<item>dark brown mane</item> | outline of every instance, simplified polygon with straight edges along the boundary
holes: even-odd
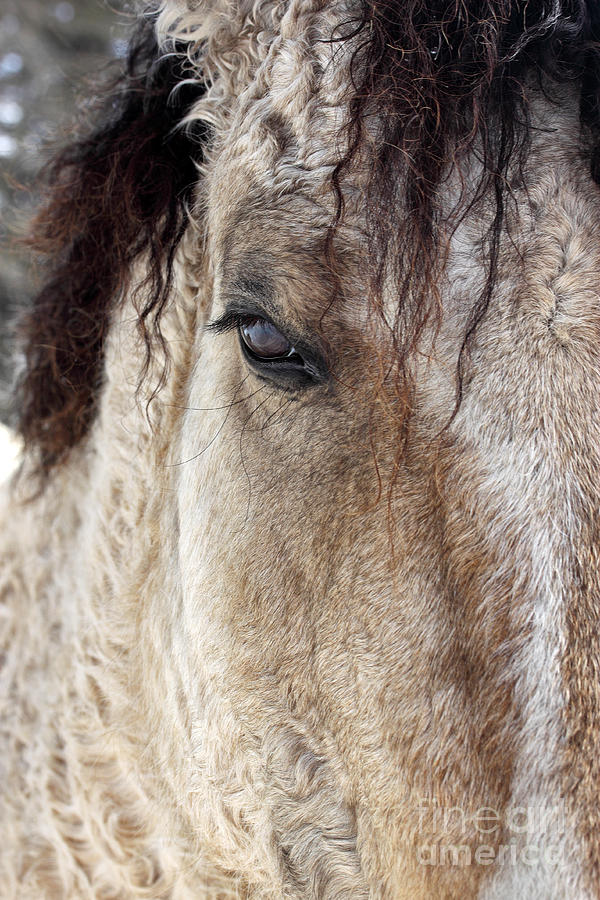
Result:
[[[534,76],[547,92],[553,84],[573,83],[581,87],[582,148],[588,147],[592,178],[600,182],[600,12],[593,0],[438,0],[363,0],[360,19],[346,24],[335,40],[353,34],[360,44],[354,56],[349,128],[350,148],[333,173],[333,187],[338,197],[338,219],[342,216],[341,181],[355,158],[364,153],[369,166],[368,223],[373,245],[375,296],[390,268],[395,273],[399,296],[395,338],[400,369],[439,307],[434,280],[439,262],[441,213],[438,195],[450,163],[476,152],[484,165],[477,196],[489,195],[494,206],[487,241],[488,278],[484,289],[473,305],[463,349],[488,307],[495,280],[499,240],[505,221],[508,171],[518,170],[528,149],[529,125],[523,85]],[[24,323],[26,370],[20,387],[20,430],[27,444],[39,448],[42,471],[48,472],[85,434],[93,418],[102,377],[103,347],[112,308],[126,287],[132,262],[144,252],[148,257],[147,301],[140,313],[140,322],[157,324],[169,293],[173,257],[186,225],[185,206],[197,177],[196,163],[201,157],[205,131],[191,134],[175,127],[205,88],[199,83],[172,89],[185,79],[184,54],[160,55],[151,18],[144,18],[133,38],[126,70],[102,109],[105,124],[61,152],[46,170],[47,200],[34,224],[33,245],[49,258],[47,279]],[[409,212],[401,229],[389,212],[400,193]],[[375,113],[379,124],[376,145],[366,138],[366,126]],[[467,213],[464,197],[454,212],[456,221]]]
[[[125,292],[133,261],[144,252],[149,262],[140,321],[146,342],[150,340],[146,322],[159,319],[171,286],[173,257],[186,226],[186,207],[197,179],[196,163],[201,160],[206,128],[199,125],[194,133],[177,128],[188,110],[204,91],[202,83],[180,85],[186,76],[182,53],[161,54],[154,34],[154,19],[142,17],[131,41],[125,71],[108,86],[97,103],[99,126],[61,151],[41,174],[47,198],[33,223],[30,243],[46,260],[46,280],[22,324],[26,367],[18,394],[19,428],[27,444],[40,448],[40,470],[46,474],[85,434],[93,418],[102,378],[104,342],[115,301]]]
[[[580,87],[581,154],[588,153],[592,178],[600,184],[600,5],[594,0],[380,0],[362,0],[360,20],[345,24],[339,39],[353,35],[360,42],[352,63],[353,94],[349,103],[349,151],[336,167],[332,182],[338,198],[338,221],[342,214],[341,180],[355,158],[368,146],[367,226],[374,264],[372,296],[380,298],[383,278],[392,275],[397,285],[398,307],[392,332],[401,390],[410,406],[410,377],[404,366],[421,339],[425,326],[439,320],[440,304],[436,286],[444,249],[443,232],[457,226],[483,195],[491,200],[492,210],[487,238],[487,281],[481,294],[473,303],[458,364],[457,410],[460,404],[465,350],[488,306],[496,280],[499,245],[511,183],[519,182],[529,145],[530,129],[525,85],[536,83],[551,102],[553,88],[569,83]],[[471,153],[481,161],[482,175],[477,189],[459,198],[453,211],[442,213],[443,179],[453,163],[459,168]],[[377,140],[366,137],[375,120],[378,124]],[[402,209],[400,221],[390,211]]]

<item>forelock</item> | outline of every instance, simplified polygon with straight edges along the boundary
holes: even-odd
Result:
[[[212,207],[223,220],[237,213],[229,203],[219,207],[217,162],[244,170],[260,205],[267,208],[274,198],[297,193],[312,199],[313,225],[323,215],[324,248],[334,269],[334,237],[360,192],[370,271],[367,295],[379,306],[384,282],[395,286],[397,301],[392,333],[399,384],[408,385],[406,362],[443,309],[438,286],[448,233],[484,198],[489,222],[482,241],[487,270],[483,292],[473,300],[463,350],[486,312],[496,281],[499,248],[512,188],[522,178],[531,136],[529,91],[538,89],[549,103],[579,94],[581,134],[574,138],[596,181],[600,180],[600,13],[590,0],[451,0],[441,3],[418,0],[358,0],[354,2],[247,0],[167,0],[143,21],[131,49],[128,67],[103,111],[109,120],[69,146],[50,167],[49,197],[38,218],[34,243],[50,256],[49,275],[24,326],[27,367],[22,383],[21,430],[29,445],[38,446],[47,470],[88,432],[101,386],[104,340],[111,314],[137,258],[147,255],[149,301],[139,309],[141,327],[149,347],[160,337],[160,315],[168,300],[174,256],[194,205],[199,217],[206,205],[206,188],[217,191]],[[448,171],[460,172],[476,155],[481,171],[476,185],[467,182],[448,210]]]

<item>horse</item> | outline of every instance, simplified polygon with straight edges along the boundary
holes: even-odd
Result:
[[[328,898],[588,900],[600,893],[600,353],[600,13],[591,0],[163,0],[139,10],[122,72],[87,105],[88,122],[50,162],[30,241],[43,269],[41,287],[20,325],[21,372],[16,399],[22,448],[19,469],[2,488],[1,611],[0,895],[5,898]]]

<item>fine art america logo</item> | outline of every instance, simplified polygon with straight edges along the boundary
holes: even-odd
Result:
[[[460,807],[442,807],[429,798],[423,798],[418,809],[418,833],[422,841],[416,847],[417,862],[425,866],[461,867],[474,865],[487,866],[553,866],[559,861],[561,837],[565,832],[565,813],[562,805],[551,807],[513,806],[501,811],[487,806],[467,811]]]

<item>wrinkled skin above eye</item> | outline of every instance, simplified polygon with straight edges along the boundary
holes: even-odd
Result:
[[[261,359],[271,359],[286,358],[296,352],[289,341],[272,323],[265,319],[257,317],[248,321],[240,326],[240,335],[248,350],[255,356]]]

